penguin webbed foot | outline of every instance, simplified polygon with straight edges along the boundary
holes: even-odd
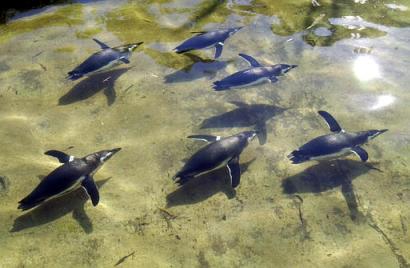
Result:
[[[287,156],[288,158],[292,163],[293,164],[298,164],[304,162],[308,160],[306,156],[302,154],[299,150],[295,150],[292,152]]]
[[[186,176],[177,175],[173,177],[174,182],[179,186],[181,186],[187,183],[191,178],[192,177]]]
[[[78,79],[84,76],[82,75],[84,74],[78,73],[72,71],[70,72],[69,72],[67,77],[66,78],[66,79],[71,80],[73,81]]]

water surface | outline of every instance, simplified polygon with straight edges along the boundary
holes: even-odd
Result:
[[[207,1],[195,0],[171,1],[106,1],[102,0],[53,6],[19,14],[0,27],[0,145],[2,149],[0,156],[0,267],[112,267],[126,255],[120,267],[410,267],[410,173],[409,70],[410,3],[404,0],[388,1],[320,1],[316,8],[309,0],[273,1]],[[79,189],[25,213],[17,211],[17,202],[32,190],[42,177],[58,166],[58,162],[42,153],[54,148],[78,156],[113,147],[123,147],[122,151],[108,162],[94,177],[100,187],[101,203],[94,208],[83,190]],[[267,139],[263,146],[254,141],[241,156],[242,180],[235,192],[231,189],[224,169],[206,175],[179,189],[170,180],[189,156],[204,144],[184,138],[189,135],[202,133],[226,136],[253,128],[261,120],[266,123]],[[353,155],[340,161],[292,165],[286,158],[287,154],[310,139],[329,131],[316,112],[321,109],[331,112],[346,130],[390,129],[365,147],[370,157],[365,165]],[[237,53],[246,53],[266,64],[286,63],[299,65],[277,83],[221,92],[212,91],[212,82],[248,66]],[[135,52],[129,65],[122,65],[111,71],[73,82],[65,79],[66,73],[99,48],[90,38],[97,38],[113,46],[144,40],[144,45]],[[212,62],[213,50],[208,50],[180,56],[171,50],[195,31],[246,25],[226,42],[221,59]]]

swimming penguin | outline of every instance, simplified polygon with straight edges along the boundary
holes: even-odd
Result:
[[[112,48],[97,39],[93,39],[101,48],[102,50],[93,54],[82,63],[74,69],[68,73],[68,79],[73,80],[77,80],[83,76],[106,70],[117,65],[121,63],[130,63],[129,58],[134,50],[144,42],[134,43],[116,47]]]
[[[79,184],[84,188],[91,199],[93,205],[96,206],[99,201],[99,193],[92,177],[95,173],[102,165],[106,161],[112,157],[116,153],[122,149],[120,148],[116,148],[111,150],[105,150],[94,153],[81,158],[77,158],[56,150],[51,150],[44,153],[47,155],[56,157],[62,165],[53,171],[43,179],[35,189],[26,197],[20,201],[18,208],[24,210],[30,209],[42,203],[48,199],[59,196],[69,191],[75,189]]]
[[[260,145],[264,145],[267,140],[267,122],[274,117],[280,115],[288,109],[272,105],[264,104],[250,104],[239,101],[228,101],[237,107],[237,108],[228,112],[208,118],[203,121],[200,126],[201,129],[210,128],[224,128],[247,127],[251,127],[255,130],[257,130],[257,135]]]
[[[249,63],[251,67],[245,70],[237,72],[219,81],[214,82],[213,88],[217,91],[228,90],[228,89],[245,87],[250,86],[261,83],[267,81],[273,83],[278,81],[277,77],[286,73],[298,65],[278,64],[270,66],[263,66],[256,60],[252,57],[248,55],[240,53],[242,54],[238,54]]]
[[[337,121],[327,111],[318,111],[319,115],[322,116],[328,125],[332,133],[318,137],[310,141],[291,153],[288,157],[292,162],[293,164],[297,164],[311,160],[326,160],[348,155],[354,152],[364,163],[368,158],[368,154],[361,146],[381,134],[387,131],[387,129],[377,130],[371,130],[355,132],[347,132],[341,128]]]
[[[192,32],[197,34],[197,35],[185,41],[174,49],[178,54],[186,52],[193,50],[204,49],[215,47],[216,50],[214,58],[216,59],[221,56],[225,40],[238,31],[243,27],[238,27],[234,28],[230,28],[221,30],[208,31],[198,32]]]
[[[183,185],[192,178],[198,175],[214,170],[223,166],[227,166],[229,173],[232,187],[234,188],[238,186],[240,182],[240,177],[241,173],[239,163],[239,156],[252,139],[256,136],[257,132],[255,131],[245,131],[229,137],[221,138],[220,136],[202,135],[197,135],[187,136],[190,138],[209,142],[209,144],[199,150],[187,161],[183,167],[173,178],[176,183]]]

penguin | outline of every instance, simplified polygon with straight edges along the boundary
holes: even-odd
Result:
[[[246,127],[251,127],[257,131],[257,135],[260,145],[264,145],[267,140],[267,122],[274,117],[279,115],[286,111],[289,108],[284,108],[272,105],[264,104],[250,104],[239,101],[228,101],[237,107],[237,108],[228,112],[215,116],[206,119],[201,123],[200,127],[201,129],[212,128],[223,128]]]
[[[112,48],[100,41],[94,38],[93,40],[101,47],[101,51],[96,52],[86,59],[85,61],[68,73],[67,79],[72,80],[76,80],[84,76],[84,75],[88,75],[106,70],[122,63],[130,64],[129,58],[134,50],[144,42],[134,43],[116,47]]]
[[[76,188],[80,185],[84,188],[91,199],[93,205],[96,206],[99,201],[99,193],[94,181],[93,176],[98,169],[117,152],[121,150],[121,148],[117,148],[110,150],[105,150],[93,153],[81,158],[77,158],[56,150],[51,150],[44,153],[47,155],[56,157],[62,165],[57,168],[44,178],[34,190],[29,195],[22,199],[19,203],[18,209],[27,210],[37,206],[47,200],[61,195]]]
[[[237,27],[235,28],[231,28],[211,31],[193,32],[191,33],[196,33],[197,35],[185,41],[180,45],[175,48],[174,51],[179,54],[193,50],[212,48],[215,47],[215,53],[214,58],[216,59],[221,56],[225,40],[244,27]]]
[[[225,165],[228,169],[232,188],[235,188],[239,185],[241,173],[239,163],[239,156],[253,138],[257,135],[257,131],[245,131],[235,135],[223,138],[219,136],[205,135],[192,135],[187,137],[190,138],[205,141],[209,143],[194,154],[185,164],[179,172],[177,172],[173,179],[177,184],[182,185],[184,184],[192,178],[199,175],[219,168]]]
[[[319,115],[323,118],[328,125],[332,133],[318,137],[306,143],[298,149],[292,152],[287,156],[293,164],[297,164],[312,160],[328,160],[337,158],[354,153],[364,162],[368,160],[368,153],[360,146],[368,142],[384,132],[388,131],[388,129],[374,130],[370,130],[355,132],[347,132],[343,129],[340,126],[332,115],[325,111],[318,111]]]
[[[297,67],[297,65],[279,64],[274,65],[270,66],[264,66],[260,64],[257,60],[250,56],[242,53],[238,55],[248,62],[251,66],[250,68],[237,72],[219,81],[214,82],[213,88],[217,91],[227,90],[235,88],[238,88],[250,86],[262,83],[262,82],[269,81],[272,83],[279,81],[277,77],[282,75],[288,72],[292,69]]]

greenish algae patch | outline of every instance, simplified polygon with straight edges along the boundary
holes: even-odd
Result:
[[[83,23],[82,10],[83,6],[79,4],[76,4],[63,7],[55,11],[55,12],[37,16],[33,19],[17,20],[3,26],[0,26],[0,31],[3,33],[0,37],[0,43],[6,42],[11,38],[19,34],[33,31],[41,28],[55,26],[66,26],[70,27],[73,25],[78,25]]]
[[[67,53],[71,53],[75,51],[75,47],[71,46],[64,46],[66,47],[62,47],[55,49],[56,52]]]
[[[76,32],[76,37],[82,39],[87,39],[92,37],[96,35],[101,32],[102,32],[102,29],[100,28],[89,28],[83,31],[80,31]]]
[[[169,42],[179,42],[192,36],[191,31],[201,31],[205,25],[211,23],[224,23],[230,13],[223,1],[213,1],[205,1],[194,8],[191,12],[188,19],[185,23],[174,28],[164,26],[158,23],[156,17],[149,12],[149,7],[155,1],[149,1],[145,5],[132,2],[118,8],[107,14],[106,24],[107,30],[118,36],[123,42],[127,43],[139,41],[144,41],[146,44],[158,42],[164,43]],[[173,68],[181,68],[193,62],[187,58],[169,52],[163,53],[143,46],[141,49],[152,57],[157,63]],[[160,9],[164,14],[171,11],[176,12],[176,9]],[[179,9],[181,15],[187,12],[187,8]],[[160,3],[166,3],[170,1],[163,1]],[[143,28],[144,31],[138,30]]]
[[[252,2],[252,5],[243,5],[235,7],[236,12],[254,12],[261,14],[279,17],[280,23],[272,25],[272,32],[278,35],[286,36],[305,31],[304,40],[311,45],[324,46],[328,46],[337,41],[355,36],[366,37],[377,37],[385,35],[384,31],[376,26],[380,25],[394,27],[410,27],[410,10],[402,11],[389,9],[382,1],[373,1],[362,4],[357,3],[352,5],[352,1],[342,0],[344,1],[320,1],[320,7],[314,7],[310,1],[281,1],[273,5],[267,0],[257,0]],[[332,18],[344,18],[347,17],[352,18],[356,21],[351,22],[353,27],[345,27],[338,25],[333,25],[328,21]],[[316,36],[313,31],[319,27],[325,27],[334,34],[324,37]],[[398,1],[397,5],[401,3],[405,5],[407,1]],[[364,25],[357,27],[356,23]]]

